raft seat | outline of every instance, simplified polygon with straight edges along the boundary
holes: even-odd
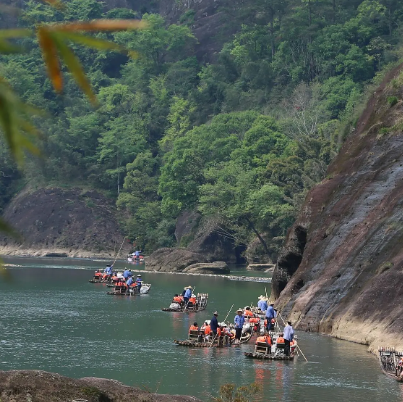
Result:
[[[256,353],[269,354],[271,350],[271,346],[264,342],[257,342],[255,346],[255,348],[254,352]]]
[[[189,340],[191,340],[198,341],[199,339],[199,331],[197,330],[191,330],[189,333]]]

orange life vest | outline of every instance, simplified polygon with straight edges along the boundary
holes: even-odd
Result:
[[[249,310],[245,310],[244,315],[245,316],[249,317],[253,317],[254,316],[253,312]]]
[[[259,323],[260,321],[260,319],[258,318],[251,317],[253,318],[250,318],[249,322],[252,323]]]
[[[285,342],[283,337],[278,337],[277,340],[277,344],[284,344]]]
[[[190,302],[194,304],[196,303],[196,298],[194,297],[192,297],[189,299],[189,303]]]
[[[173,300],[174,302],[181,303],[182,301],[181,297],[177,296],[178,297],[174,297]]]
[[[207,325],[204,330],[205,335],[209,335],[211,333],[211,329],[210,325]]]
[[[189,331],[198,331],[199,329],[197,326],[191,325],[189,329]]]
[[[270,337],[268,336],[259,336],[256,341],[256,343],[261,342],[269,344],[270,346],[272,345],[272,341]]]

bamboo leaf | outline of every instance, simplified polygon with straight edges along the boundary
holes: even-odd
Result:
[[[68,31],[72,32],[81,31],[88,31],[92,32],[97,31],[112,31],[142,29],[147,27],[147,22],[140,20],[120,20],[105,19],[101,19],[88,22],[75,22],[63,24],[56,24],[50,28],[59,31]]]
[[[0,39],[18,38],[30,36],[34,33],[31,29],[0,29]]]
[[[0,39],[0,53],[8,54],[13,53],[20,53],[22,49],[20,47],[13,45],[8,42],[4,40]]]
[[[60,36],[55,33],[53,36],[55,40],[54,42],[63,60],[67,67],[74,77],[76,81],[79,86],[88,97],[92,103],[96,103],[96,98],[91,88],[91,86],[86,76],[81,64],[79,60],[74,53],[66,44]]]
[[[55,45],[54,40],[51,35],[47,28],[43,27],[38,27],[37,33],[39,44],[42,50],[44,60],[47,67],[48,73],[54,88],[57,92],[61,92],[63,85],[63,80],[57,53],[57,49]]]
[[[63,37],[80,44],[99,50],[111,50],[129,54],[132,58],[138,57],[138,53],[127,49],[124,47],[117,44],[113,42],[93,37],[78,33],[70,32],[63,32],[59,33],[64,36]]]

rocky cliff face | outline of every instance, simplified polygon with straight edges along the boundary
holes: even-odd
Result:
[[[33,192],[24,191],[14,198],[5,210],[4,217],[23,237],[23,242],[17,242],[14,238],[0,237],[0,254],[22,254],[45,255],[49,253],[62,253],[72,257],[98,256],[108,258],[112,258],[119,249],[123,241],[115,214],[116,209],[113,203],[98,192],[75,189],[64,190],[59,188],[45,188]],[[124,244],[121,251],[122,256],[128,249],[128,244]]]
[[[277,300],[276,305],[301,329],[319,331],[333,336],[366,344],[375,349],[379,345],[399,346],[403,345],[403,183],[403,75],[401,66],[391,72],[373,95],[358,123],[356,129],[345,142],[338,156],[328,169],[328,177],[309,193],[297,221],[289,232],[286,243],[279,257],[273,280],[273,293]]]

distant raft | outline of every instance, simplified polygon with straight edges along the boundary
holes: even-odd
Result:
[[[116,287],[114,291],[107,292],[108,295],[123,296],[135,296],[147,294],[149,293],[151,286],[151,284],[147,284],[143,283],[141,287],[140,292],[137,289],[137,287],[130,288],[128,293],[125,289],[126,288],[121,289]]]
[[[192,296],[187,304],[184,303],[182,304],[176,302],[172,302],[168,308],[162,308],[162,311],[169,312],[197,312],[205,310],[207,306],[208,300],[208,293],[198,293],[197,296],[193,295]],[[194,301],[189,301],[192,300]]]

